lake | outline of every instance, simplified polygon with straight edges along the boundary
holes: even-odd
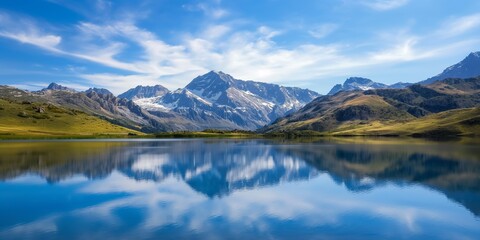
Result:
[[[411,139],[361,139],[346,138],[330,140],[255,140],[211,139],[24,141],[0,142],[0,239],[253,239],[480,239],[480,145],[474,142],[462,141],[435,142]]]

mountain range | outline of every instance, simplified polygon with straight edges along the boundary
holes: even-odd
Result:
[[[460,62],[451,66],[447,68],[441,73],[435,76],[420,82],[420,84],[428,84],[433,83],[437,81],[449,78],[468,78],[480,76],[480,51],[478,52],[474,52],[470,53],[467,57]]]
[[[126,92],[119,95],[117,96],[120,98],[124,98],[130,100],[134,100],[138,99],[145,98],[157,97],[162,96],[169,92],[170,91],[166,88],[160,85],[156,85],[154,86],[138,86],[134,88],[130,89]]]
[[[313,130],[323,132],[335,132],[345,134],[358,134],[354,129],[378,133],[375,129],[408,121],[418,121],[424,117],[430,117],[431,121],[440,121],[436,114],[452,110],[478,107],[480,103],[479,88],[480,62],[480,52],[470,53],[463,61],[445,69],[442,73],[417,84],[407,83],[398,83],[390,85],[375,82],[369,79],[358,77],[348,78],[342,85],[338,84],[327,95],[323,96],[311,90],[253,81],[240,80],[220,71],[211,71],[195,78],[182,89],[171,91],[161,85],[149,86],[138,86],[116,96],[106,89],[92,88],[82,92],[54,83],[39,91],[26,91],[6,86],[0,86],[0,96],[10,113],[0,112],[0,120],[7,122],[20,117],[35,129],[41,129],[45,121],[74,126],[76,122],[61,122],[50,109],[60,109],[62,113],[80,112],[91,116],[95,123],[118,125],[133,131],[149,132],[194,131],[209,129],[224,129],[259,130],[263,132],[278,132],[302,130]],[[476,111],[465,111],[461,113],[454,111],[447,114],[453,120],[458,113],[475,118]],[[12,126],[4,126],[5,135],[10,133]],[[465,133],[465,128],[456,126],[455,131]],[[90,124],[87,120],[80,123],[85,125]]]
[[[479,110],[480,102],[480,77],[465,79],[447,79],[427,85],[416,84],[404,89],[374,89],[363,91],[346,91],[331,95],[319,97],[298,111],[283,118],[279,118],[276,122],[262,129],[265,132],[273,132],[311,130],[319,132],[328,132],[332,134],[355,135],[373,134],[378,135],[394,135],[408,130],[409,123],[414,129],[408,134],[436,134],[451,135],[464,134],[479,134],[480,118]],[[425,122],[417,121],[431,115],[449,112],[458,109],[466,109],[467,113],[455,111],[449,115],[442,115],[444,119],[448,116],[452,121],[445,123],[437,119],[427,118]],[[464,116],[458,120],[457,116]],[[453,123],[457,125],[448,125]]]
[[[424,85],[433,83],[437,81],[442,80],[449,78],[470,78],[480,76],[480,52],[472,52],[464,59],[458,63],[451,66],[447,68],[441,73],[435,76],[419,82],[419,83]],[[414,84],[412,83],[399,82],[394,84],[389,85],[373,81],[369,79],[360,77],[351,77],[346,80],[343,84],[337,84],[329,91],[328,95],[332,95],[337,93],[341,91],[364,90],[387,88],[391,88],[396,89],[405,88]]]
[[[191,123],[173,115],[167,115],[163,117],[159,117],[151,114],[137,105],[131,100],[116,97],[106,89],[93,88],[83,92],[79,92],[53,83],[40,91],[30,92],[6,86],[0,86],[0,96],[11,105],[19,104],[27,106],[32,105],[43,108],[42,116],[32,108],[19,109],[16,107],[18,111],[28,113],[28,118],[36,119],[37,125],[44,125],[41,121],[53,121],[57,112],[47,110],[52,105],[58,107],[62,112],[73,110],[79,112],[85,113],[93,117],[134,130],[145,132],[172,131],[177,130],[186,130],[195,127]],[[6,117],[13,113],[3,113],[0,117]],[[73,126],[78,123],[73,121],[68,124]],[[16,111],[12,114],[17,115]]]
[[[196,77],[184,89],[178,89],[172,92],[162,93],[143,98],[138,95],[131,95],[135,103],[152,114],[160,117],[166,114],[173,114],[178,115],[196,124],[198,129],[214,128],[219,129],[241,129],[254,130],[265,125],[286,114],[298,109],[320,95],[310,90],[251,81],[245,81],[236,79],[225,73],[212,71],[204,75]],[[130,93],[148,91],[147,87],[136,87],[119,96],[124,96]]]
[[[70,109],[81,112],[110,123],[138,131],[146,132],[187,131],[209,129],[239,129],[254,130],[271,122],[277,118],[298,109],[318,96],[318,93],[309,90],[251,81],[238,80],[225,73],[212,71],[194,79],[184,88],[171,92],[161,85],[151,86],[138,86],[116,97],[108,89],[92,88],[82,92],[54,83],[39,91],[30,92],[6,86],[0,86],[0,97],[12,105],[8,117],[11,118],[20,115],[27,119],[56,119],[51,116],[56,114],[49,111],[47,106],[54,105],[66,112]],[[37,125],[42,125],[41,120],[31,120],[35,122],[33,129],[37,129]],[[27,108],[22,106],[23,101],[36,106]],[[42,113],[35,112],[34,107],[42,107]],[[6,126],[6,134],[10,134],[8,130],[10,126]],[[72,121],[71,125],[77,124]]]
[[[349,77],[343,84],[338,84],[333,87],[329,92],[327,95],[333,95],[341,91],[365,90],[376,89],[387,88],[391,88],[395,89],[408,87],[408,86],[412,85],[411,83],[407,83],[399,82],[391,85],[387,85],[382,83],[375,82],[370,79],[359,77]]]

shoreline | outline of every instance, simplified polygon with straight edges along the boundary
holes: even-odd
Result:
[[[464,138],[473,139],[480,139],[480,136],[476,135],[445,135],[405,134],[331,134],[316,132],[293,132],[271,133],[266,134],[250,132],[237,132],[227,131],[209,132],[183,131],[181,132],[170,132],[140,135],[118,134],[74,135],[30,135],[0,134],[0,142],[4,141],[19,140],[82,140],[96,139],[100,140],[119,139],[197,139],[207,138],[228,139],[306,139],[317,138],[321,139],[330,138],[346,139],[361,138],[403,139],[414,139],[437,140],[441,141],[444,140],[460,139]]]

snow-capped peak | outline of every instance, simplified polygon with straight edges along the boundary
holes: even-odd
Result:
[[[157,110],[167,109],[183,116],[206,128],[248,129],[252,130],[265,125],[288,112],[298,109],[319,95],[312,91],[298,88],[282,87],[278,85],[251,81],[237,80],[230,75],[220,71],[211,71],[203,75],[199,76],[194,79],[183,89],[179,89],[166,94],[160,98],[154,100],[140,101],[135,101],[140,105],[151,109],[156,103],[158,106]]]

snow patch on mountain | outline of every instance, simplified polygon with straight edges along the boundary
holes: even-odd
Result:
[[[238,80],[227,74],[222,72],[212,71],[204,75],[199,76],[192,80],[184,89],[180,89],[167,93],[162,96],[153,98],[142,98],[134,100],[136,104],[149,111],[162,112],[174,112],[183,116],[206,128],[239,129],[243,129],[254,130],[271,122],[291,111],[297,110],[320,95],[318,93],[304,89],[287,87],[259,82]]]

